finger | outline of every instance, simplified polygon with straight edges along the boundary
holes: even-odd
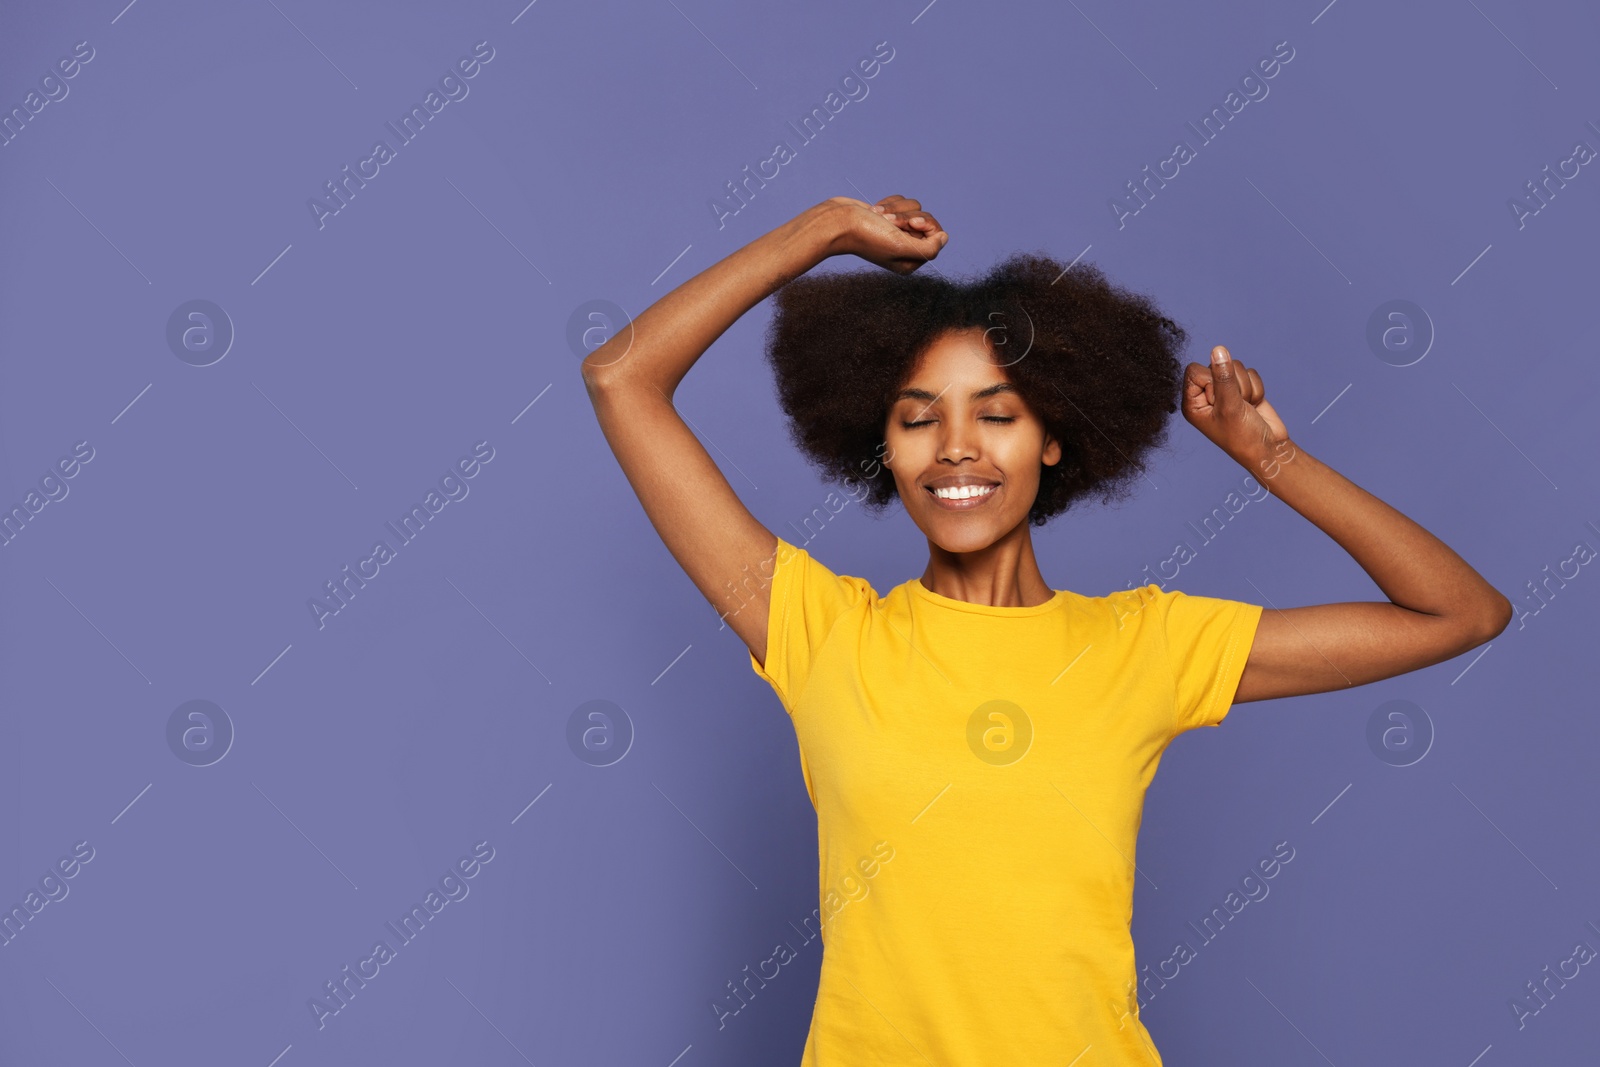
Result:
[[[1237,372],[1230,354],[1226,346],[1216,345],[1211,352],[1212,403],[1225,413],[1243,401]]]
[[[917,200],[897,195],[885,198],[878,203],[882,208],[882,213],[887,215],[903,217],[920,211],[921,205]]]
[[[919,237],[926,237],[943,230],[937,220],[925,212],[886,214],[883,217],[894,224],[904,232]]]
[[[919,235],[932,234],[943,227],[931,213],[901,205],[891,205],[894,209],[883,213],[881,217],[887,218],[902,228]]]
[[[1254,392],[1255,385],[1249,368],[1241,361],[1233,360],[1232,365],[1235,379],[1238,383],[1241,398],[1247,402],[1253,403],[1255,399]]]
[[[924,213],[911,216],[901,215],[890,220],[903,231],[915,237],[924,237],[931,236],[941,229],[935,220],[930,220]]]
[[[1251,369],[1249,373],[1253,383],[1253,387],[1251,395],[1251,402],[1257,404],[1265,403],[1265,388],[1259,374],[1255,369]]]

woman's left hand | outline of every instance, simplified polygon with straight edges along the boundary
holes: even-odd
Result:
[[[1186,369],[1182,410],[1185,419],[1232,458],[1247,464],[1279,455],[1289,438],[1287,428],[1265,397],[1265,389],[1258,372],[1231,358],[1226,347],[1218,345],[1212,350],[1210,368],[1191,362]]]

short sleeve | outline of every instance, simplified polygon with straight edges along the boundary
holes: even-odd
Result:
[[[1263,608],[1255,604],[1233,600],[1190,595],[1174,590],[1158,594],[1168,659],[1175,684],[1175,734],[1199,727],[1220,725],[1230,709],[1251,649]]]
[[[791,715],[808,679],[813,663],[839,620],[857,606],[874,598],[876,594],[866,579],[836,574],[804,550],[779,537],[770,594],[765,664],[758,663],[753,653],[748,654],[752,670],[772,686]]]

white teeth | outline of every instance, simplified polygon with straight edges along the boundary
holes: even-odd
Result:
[[[941,498],[954,500],[965,499],[986,495],[994,490],[995,486],[965,486],[949,489],[943,488],[933,489],[935,495]]]

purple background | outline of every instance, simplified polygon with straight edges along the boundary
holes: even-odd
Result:
[[[0,151],[0,475],[8,510],[81,440],[95,455],[0,551],[4,678],[0,906],[12,909],[79,840],[95,855],[0,953],[0,1061],[6,1064],[796,1064],[816,991],[816,942],[720,1029],[710,1004],[817,906],[815,826],[783,708],[659,541],[599,433],[567,335],[575,309],[601,298],[636,313],[681,281],[826,196],[918,196],[953,234],[936,267],[964,275],[1022,248],[1090,259],[1189,327],[1195,361],[1217,342],[1256,369],[1300,445],[1439,535],[1526,612],[1495,641],[1459,659],[1352,691],[1237,706],[1223,726],[1177,740],[1147,797],[1134,928],[1142,964],[1188,939],[1198,956],[1146,1002],[1142,1016],[1170,1064],[1587,1063],[1600,1037],[1600,975],[1588,965],[1519,1029],[1509,998],[1600,934],[1594,642],[1600,577],[1573,562],[1540,609],[1528,586],[1600,544],[1593,309],[1600,172],[1589,163],[1521,226],[1507,202],[1582,141],[1600,148],[1599,15],[1580,3],[1075,5],[622,3],[309,4],[304,1],[34,3],[0,13],[0,112],[9,113],[83,39],[95,55]],[[1175,415],[1170,448],[1135,501],[1061,518],[1035,539],[1050,584],[1095,595],[1137,583],[1182,540],[1199,550],[1168,587],[1282,607],[1383,596],[1338,546],[1276,499],[1249,504],[1204,546],[1192,529],[1246,477]],[[685,381],[676,401],[757,517],[786,539],[828,492],[787,442],[760,349],[765,302],[723,336]],[[481,440],[495,451],[468,487],[321,629],[306,605]],[[829,566],[887,589],[922,571],[927,542],[899,510],[876,521],[849,507],[807,546]],[[495,858],[322,1029],[307,1005],[480,840]],[[307,205],[482,40],[495,57],[323,227]],[[221,361],[193,367],[167,344],[168,318],[194,298],[219,304],[237,334]],[[192,767],[167,744],[168,718],[195,698],[217,703],[236,731],[225,759]],[[620,762],[588,766],[566,742],[573,710],[597,698],[622,707],[636,735]],[[1368,720],[1391,699],[1417,704],[1434,733],[1421,761],[1394,767],[1367,741]],[[1189,930],[1280,840],[1296,856],[1211,944]],[[788,129],[882,40],[895,54],[810,144]],[[1282,40],[1295,54],[1209,145],[1189,130]],[[798,154],[720,228],[709,202],[781,138]],[[1197,156],[1120,227],[1109,203],[1182,137]],[[1396,298],[1421,306],[1412,359],[1367,343],[1369,319]]]

